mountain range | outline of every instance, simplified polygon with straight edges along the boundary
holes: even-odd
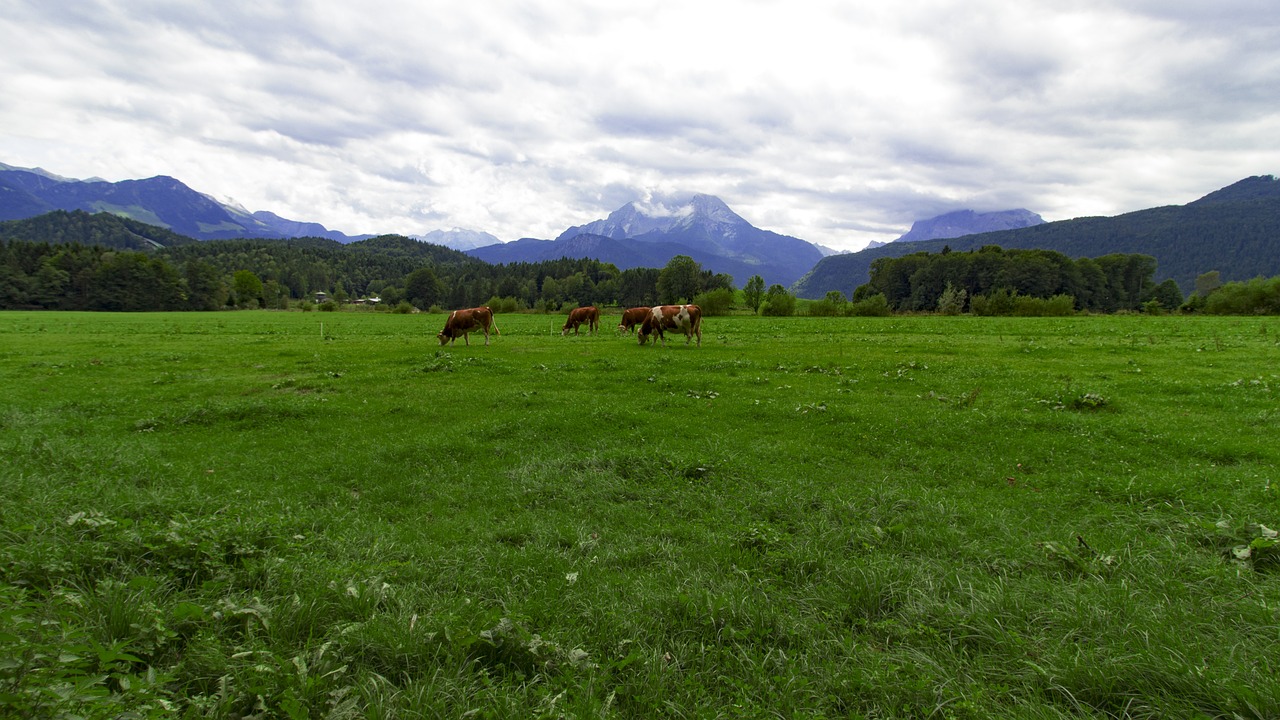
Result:
[[[1247,178],[1187,204],[1153,208],[1111,217],[1089,217],[1045,223],[1037,214],[1022,209],[990,213],[959,211],[920,221],[896,241],[852,253],[833,255],[804,240],[756,228],[711,195],[665,196],[631,202],[599,220],[567,229],[554,240],[525,239],[503,244],[487,233],[456,229],[413,236],[417,240],[462,249],[475,258],[492,263],[534,262],[562,258],[593,258],[625,268],[662,267],[676,254],[689,255],[711,271],[730,274],[739,286],[758,273],[770,284],[788,285],[800,297],[819,298],[832,289],[848,294],[867,281],[871,264],[878,258],[949,249],[963,251],[987,245],[1055,250],[1074,258],[1118,253],[1144,253],[1157,258],[1156,282],[1173,278],[1185,293],[1192,291],[1196,275],[1216,269],[1226,281],[1280,274],[1280,181],[1270,175]],[[223,203],[168,176],[117,182],[67,179],[40,169],[17,168],[0,163],[0,221],[34,218],[53,211],[107,213],[119,219],[106,233],[126,247],[160,247],[197,239],[317,237],[347,243],[371,236],[350,236],[315,223],[296,221]],[[25,239],[39,239],[51,231],[59,236],[45,241],[103,242],[102,229],[75,215],[23,229]]]
[[[827,253],[803,240],[756,228],[710,194],[667,197],[629,203],[602,220],[567,229],[554,240],[525,239],[505,244],[489,233],[458,229],[435,231],[412,238],[465,251],[486,262],[535,262],[548,259],[590,257],[625,269],[633,267],[664,267],[673,255],[690,255],[706,269],[731,275],[739,286],[758,273],[770,284],[791,285]],[[57,210],[107,213],[153,225],[183,236],[200,239],[320,237],[345,243],[372,237],[368,235],[350,236],[317,223],[290,220],[266,211],[251,212],[194,190],[174,178],[165,176],[117,182],[68,179],[43,170],[0,165],[0,221],[23,219]]]
[[[1087,217],[1044,223],[1029,227],[971,234],[955,238],[892,243],[854,253],[825,258],[791,288],[799,297],[818,298],[835,289],[847,295],[868,280],[874,260],[919,252],[966,251],[993,244],[1004,248],[1037,248],[1058,251],[1072,258],[1095,257],[1113,253],[1141,253],[1157,258],[1156,283],[1172,278],[1185,295],[1193,291],[1196,275],[1217,269],[1224,281],[1243,281],[1254,277],[1280,275],[1280,180],[1270,175],[1247,178],[1187,204],[1153,208],[1110,217]]]
[[[220,202],[209,196],[194,190],[173,177],[159,176],[146,179],[111,182],[99,179],[79,180],[61,177],[40,169],[18,168],[0,163],[0,221],[23,219],[56,210],[80,210],[92,213],[107,212],[163,228],[188,237],[202,240],[244,238],[320,237],[345,242],[373,237],[369,235],[351,236],[325,228],[322,224],[289,220],[268,212],[250,212],[237,206]]]
[[[588,257],[611,263],[622,269],[637,267],[664,267],[673,255],[688,255],[708,270],[733,276],[735,284],[741,285],[757,273],[769,284],[791,285],[826,254],[816,246],[803,240],[757,228],[734,212],[720,199],[710,195],[695,194],[686,196],[675,195],[627,203],[603,219],[567,229],[554,240],[525,239],[471,250],[468,254],[491,263],[530,262],[568,257]]]
[[[454,228],[449,230],[435,230],[422,235],[410,235],[409,237],[415,240],[442,246],[462,251],[471,250],[501,242],[498,238],[490,233],[459,228]]]

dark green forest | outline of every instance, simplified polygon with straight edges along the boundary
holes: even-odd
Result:
[[[320,238],[197,241],[166,230],[109,214],[58,211],[30,219],[0,223],[0,309],[135,311],[310,307],[321,292],[332,308],[344,302],[377,298],[376,306],[404,311],[470,307],[488,303],[502,312],[530,309],[552,311],[577,305],[634,306],[687,301],[699,302],[710,314],[726,313],[734,295],[730,276],[710,272],[687,256],[676,256],[663,268],[622,269],[588,258],[491,265],[455,250],[391,234],[347,244]],[[1052,312],[1183,311],[1241,313],[1277,312],[1280,287],[1277,281],[1222,282],[1224,274],[1213,270],[1195,278],[1196,293],[1185,301],[1178,283],[1169,277],[1156,284],[1157,259],[1144,253],[1111,253],[1073,259],[1060,251],[986,246],[961,252],[945,244],[936,252],[919,251],[900,257],[880,257],[870,262],[869,279],[851,294],[855,304],[874,299],[884,311],[1001,314],[1016,312],[1016,299],[1051,300]],[[771,301],[756,287],[754,304],[748,283],[748,307],[796,312],[794,298],[779,285],[769,289]],[[830,291],[827,300],[809,305],[810,314],[820,314],[842,292]]]
[[[975,297],[989,297],[998,292],[1035,298],[1070,297],[1075,310],[1109,313],[1124,310],[1137,310],[1154,299],[1166,310],[1179,308],[1184,298],[1172,279],[1157,285],[1153,282],[1156,260],[1148,255],[1115,253],[1093,258],[1072,259],[1062,253],[1050,250],[1005,249],[993,245],[966,252],[951,251],[947,246],[939,253],[919,252],[896,258],[879,258],[871,263],[871,280],[854,291],[855,302],[881,293],[891,309],[897,311],[938,311],[942,304],[958,304],[957,310],[964,311]]]
[[[135,311],[158,310],[213,310],[231,307],[288,307],[291,302],[314,299],[321,292],[337,302],[376,297],[382,306],[412,306],[421,309],[471,307],[502,297],[509,309],[557,309],[566,305],[647,305],[692,298],[705,291],[732,288],[729,276],[709,272],[682,255],[664,268],[639,268],[620,271],[616,266],[589,259],[565,259],[493,266],[454,250],[391,234],[348,244],[319,238],[198,241],[113,215],[57,211],[36,218],[0,223],[0,308]]]
[[[26,219],[0,222],[0,240],[20,240],[39,243],[99,245],[114,249],[146,251],[200,242],[163,228],[109,213],[92,214],[82,211],[63,211],[59,210]]]

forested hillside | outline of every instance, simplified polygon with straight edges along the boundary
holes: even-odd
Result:
[[[322,238],[302,238],[286,240],[228,240],[206,241],[158,251],[157,255],[181,266],[194,262],[208,263],[227,276],[239,270],[250,270],[265,280],[274,281],[292,298],[304,298],[318,291],[330,293],[341,291],[351,297],[379,293],[387,284],[396,284],[419,267],[432,267],[438,275],[454,276],[461,269],[484,265],[457,251],[399,236],[383,236],[346,245]]]
[[[77,243],[87,245],[97,245],[120,250],[149,250],[199,242],[193,239],[156,226],[110,213],[91,214],[82,210],[68,211],[58,210],[26,219],[0,222],[0,239],[17,240],[42,243]]]
[[[407,302],[419,308],[476,306],[497,298],[506,298],[513,309],[593,304],[652,305],[665,300],[690,299],[703,291],[728,287],[729,277],[704,270],[693,260],[672,261],[664,296],[658,290],[664,269],[636,268],[625,270],[589,258],[492,265],[448,248],[391,234],[348,244],[320,238],[198,241],[109,214],[58,212],[28,220],[0,223],[0,309],[213,310],[228,307],[283,307],[322,292],[339,301],[374,296],[384,306]]]
[[[1155,208],[1112,217],[1092,217],[1053,222],[1026,228],[970,235],[952,239],[890,244],[852,254],[827,257],[794,286],[800,297],[819,298],[832,289],[848,294],[868,280],[873,261],[925,251],[970,250],[993,244],[1005,248],[1035,248],[1058,251],[1072,258],[1097,257],[1114,253],[1140,253],[1156,258],[1155,282],[1173,278],[1185,295],[1193,291],[1196,276],[1216,269],[1227,282],[1280,274],[1280,181],[1270,176],[1248,178],[1186,205]]]

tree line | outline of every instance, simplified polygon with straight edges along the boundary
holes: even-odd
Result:
[[[986,246],[968,251],[919,252],[897,258],[881,257],[872,263],[869,281],[855,290],[850,302],[838,291],[798,309],[795,296],[779,284],[766,289],[758,274],[737,295],[730,276],[706,270],[688,256],[674,256],[664,268],[619,268],[593,259],[567,259],[492,265],[451,249],[392,234],[344,245],[324,238],[195,241],[163,229],[112,215],[59,211],[27,220],[0,223],[0,309],[52,309],[126,311],[285,307],[312,300],[321,291],[337,302],[376,296],[384,307],[431,309],[497,304],[501,312],[529,309],[552,311],[577,305],[636,306],[695,301],[709,314],[723,314],[736,302],[765,315],[915,312],[1006,314],[1182,310],[1188,312],[1243,314],[1280,312],[1280,279],[1223,284],[1216,270],[1196,277],[1196,291],[1186,302],[1174,281],[1153,282],[1157,261],[1149,255],[1116,253],[1074,260],[1057,251]]]
[[[381,305],[420,309],[472,307],[501,298],[506,309],[556,310],[567,305],[650,305],[718,298],[725,307],[734,290],[731,276],[709,272],[688,256],[676,256],[663,268],[622,269],[591,259],[565,259],[493,266],[453,250],[399,236],[384,236],[346,245],[325,239],[204,241],[151,250],[125,250],[76,242],[49,243],[10,239],[0,240],[0,308],[129,311],[168,310],[211,310],[252,307],[283,308],[323,293],[336,302],[376,297]]]
[[[1094,258],[1083,257],[1075,260],[1057,251],[1038,249],[1006,249],[990,244],[973,251],[954,252],[945,246],[940,253],[919,252],[895,258],[881,257],[872,262],[869,281],[855,289],[852,299],[857,302],[875,295],[883,295],[889,308],[895,311],[940,312],[973,310],[998,297],[1026,297],[1046,300],[1057,297],[1069,298],[1072,309],[1106,313],[1140,309],[1153,300],[1166,310],[1180,308],[1184,298],[1176,283],[1169,279],[1158,285],[1153,282],[1156,266],[1155,258],[1147,255],[1114,253]]]

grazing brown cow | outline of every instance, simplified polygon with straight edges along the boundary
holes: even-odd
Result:
[[[495,323],[492,310],[486,306],[476,308],[456,310],[450,313],[446,321],[445,327],[437,336],[441,345],[451,343],[459,336],[463,336],[465,344],[469,346],[469,333],[474,330],[483,330],[485,337],[485,345],[489,345],[489,331],[492,326],[495,335],[500,335]]]
[[[634,332],[635,328],[643,323],[644,319],[651,314],[652,307],[646,306],[635,307],[625,310],[618,328],[619,332],[626,331]]]
[[[587,324],[589,328],[589,333],[593,334],[598,330],[600,312],[598,308],[594,306],[581,307],[571,310],[562,331],[562,336],[565,336],[570,329],[574,329],[575,335],[579,334],[579,326],[583,324]]]
[[[656,332],[665,348],[665,330],[672,330],[686,335],[686,345],[696,336],[699,348],[701,343],[701,309],[696,305],[670,305],[653,307],[641,325],[638,334],[639,343],[644,346],[649,335]]]

